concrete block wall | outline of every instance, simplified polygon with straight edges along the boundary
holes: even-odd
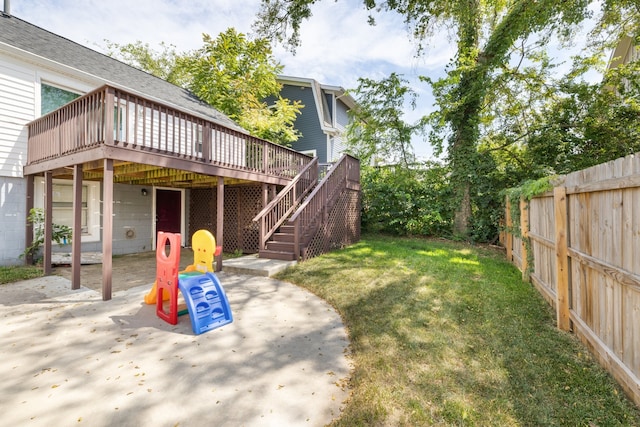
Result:
[[[19,178],[0,176],[0,265],[5,266],[21,264],[23,260],[19,258],[25,249],[26,206],[26,180]]]

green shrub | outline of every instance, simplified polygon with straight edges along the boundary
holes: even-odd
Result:
[[[40,249],[44,242],[44,233],[45,217],[43,209],[39,208],[32,208],[27,219],[34,226],[34,239],[31,245],[25,249],[21,257],[33,257],[34,263],[39,254]],[[68,226],[56,224],[52,224],[52,240],[59,245],[65,244],[71,241],[72,233],[72,229]]]
[[[409,169],[391,166],[367,168],[363,168],[361,181],[362,185],[362,226],[364,230],[374,232],[383,232],[401,235],[441,236],[450,234],[452,219],[452,213],[449,203],[451,196],[447,175],[448,169],[436,163],[430,163],[419,169]]]

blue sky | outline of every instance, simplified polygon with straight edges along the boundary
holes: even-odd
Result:
[[[408,79],[419,96],[417,110],[405,110],[405,121],[412,122],[433,110],[433,99],[427,85],[417,81],[420,74],[435,78],[443,76],[445,67],[454,54],[445,32],[432,38],[425,54],[420,58],[415,57],[416,47],[400,16],[390,13],[375,14],[377,26],[367,25],[368,12],[363,8],[361,0],[324,0],[313,6],[313,17],[302,24],[301,43],[295,56],[281,47],[274,46],[274,55],[285,67],[284,74],[315,79],[325,84],[340,86],[346,89],[356,88],[358,77],[380,79],[395,71]],[[161,42],[174,45],[180,52],[202,47],[202,33],[214,36],[230,27],[249,34],[261,0],[11,0],[11,14],[57,34],[100,51],[106,46],[105,40],[122,44],[140,40],[157,49]],[[420,139],[413,142],[415,153],[422,158],[430,158],[432,150],[428,143]]]
[[[453,53],[445,39],[433,42],[426,57],[415,59],[415,45],[410,38],[401,17],[389,13],[376,15],[377,25],[373,27],[367,24],[367,13],[360,0],[339,1],[325,0],[314,6],[313,17],[302,25],[302,45],[298,48],[295,56],[281,47],[274,47],[275,56],[285,67],[284,74],[312,78],[326,84],[341,86],[346,89],[355,88],[359,77],[378,79],[388,76],[393,70],[415,83],[414,87],[420,96],[418,110],[406,112],[406,120],[411,122],[433,110],[432,99],[425,84],[417,83],[417,75],[435,76],[442,72]],[[230,27],[250,35],[254,17],[259,8],[259,0],[81,0],[11,0],[11,13],[20,18],[79,43],[100,51],[106,46],[105,40],[118,43],[127,43],[139,40],[157,49],[161,41],[173,45],[180,51],[201,48],[203,32],[214,36]],[[414,141],[414,147],[418,156],[429,157],[432,151],[426,142]]]

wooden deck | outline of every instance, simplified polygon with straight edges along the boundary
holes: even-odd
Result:
[[[205,224],[220,242],[224,242],[224,221],[230,222],[240,240],[247,241],[240,234],[258,234],[260,255],[278,259],[303,259],[359,240],[360,227],[359,160],[344,155],[319,184],[317,159],[252,136],[228,122],[223,123],[215,117],[189,112],[110,86],[103,86],[28,124],[27,163],[23,171],[27,181],[27,211],[34,207],[34,177],[43,176],[45,218],[53,218],[52,196],[53,178],[73,181],[73,230],[81,230],[83,181],[98,181],[102,183],[101,196],[102,291],[104,300],[111,299],[112,286],[114,219],[114,184],[180,188],[199,195],[198,211],[207,216],[192,222]],[[250,199],[233,198],[237,218],[225,218],[225,186],[252,187]],[[72,244],[71,280],[74,290],[80,287],[81,232],[74,232]],[[51,273],[52,221],[45,221],[44,256],[43,263],[46,275]],[[267,239],[277,234],[278,227],[291,230],[292,241],[279,242]],[[33,238],[33,226],[27,225],[25,244],[30,245]],[[243,224],[237,217],[251,215]],[[221,258],[217,258],[217,270],[222,267]],[[262,209],[262,216],[254,217]]]
[[[148,185],[167,185],[187,188],[217,186],[217,177],[222,177],[228,182],[242,180],[281,185],[287,185],[313,158],[287,148],[253,137],[246,133],[220,125],[211,118],[197,116],[109,86],[104,86],[29,124],[28,155],[24,175],[33,175],[52,171],[56,177],[71,178],[73,165],[83,164],[83,179],[100,180],[104,179],[104,158],[114,161],[114,182]]]

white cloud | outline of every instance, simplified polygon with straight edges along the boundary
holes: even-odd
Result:
[[[381,79],[394,71],[402,74],[411,82],[427,103],[432,102],[426,84],[417,82],[417,75],[441,73],[452,55],[448,42],[438,43],[419,59],[415,59],[415,46],[400,16],[390,13],[373,13],[378,25],[370,26],[367,22],[368,13],[359,1],[326,1],[317,2],[313,7],[313,16],[302,24],[301,43],[295,56],[279,45],[274,48],[275,55],[285,66],[285,74],[313,78],[323,83],[355,89],[359,77]],[[104,50],[106,40],[120,44],[141,41],[156,49],[162,41],[175,46],[179,52],[202,47],[202,32],[214,36],[230,27],[249,34],[261,0],[192,0],[188,1],[170,0],[14,0],[11,6],[11,14],[50,31],[97,50]],[[415,117],[422,111],[431,110],[431,105],[420,105],[418,111],[408,112],[408,117]]]

